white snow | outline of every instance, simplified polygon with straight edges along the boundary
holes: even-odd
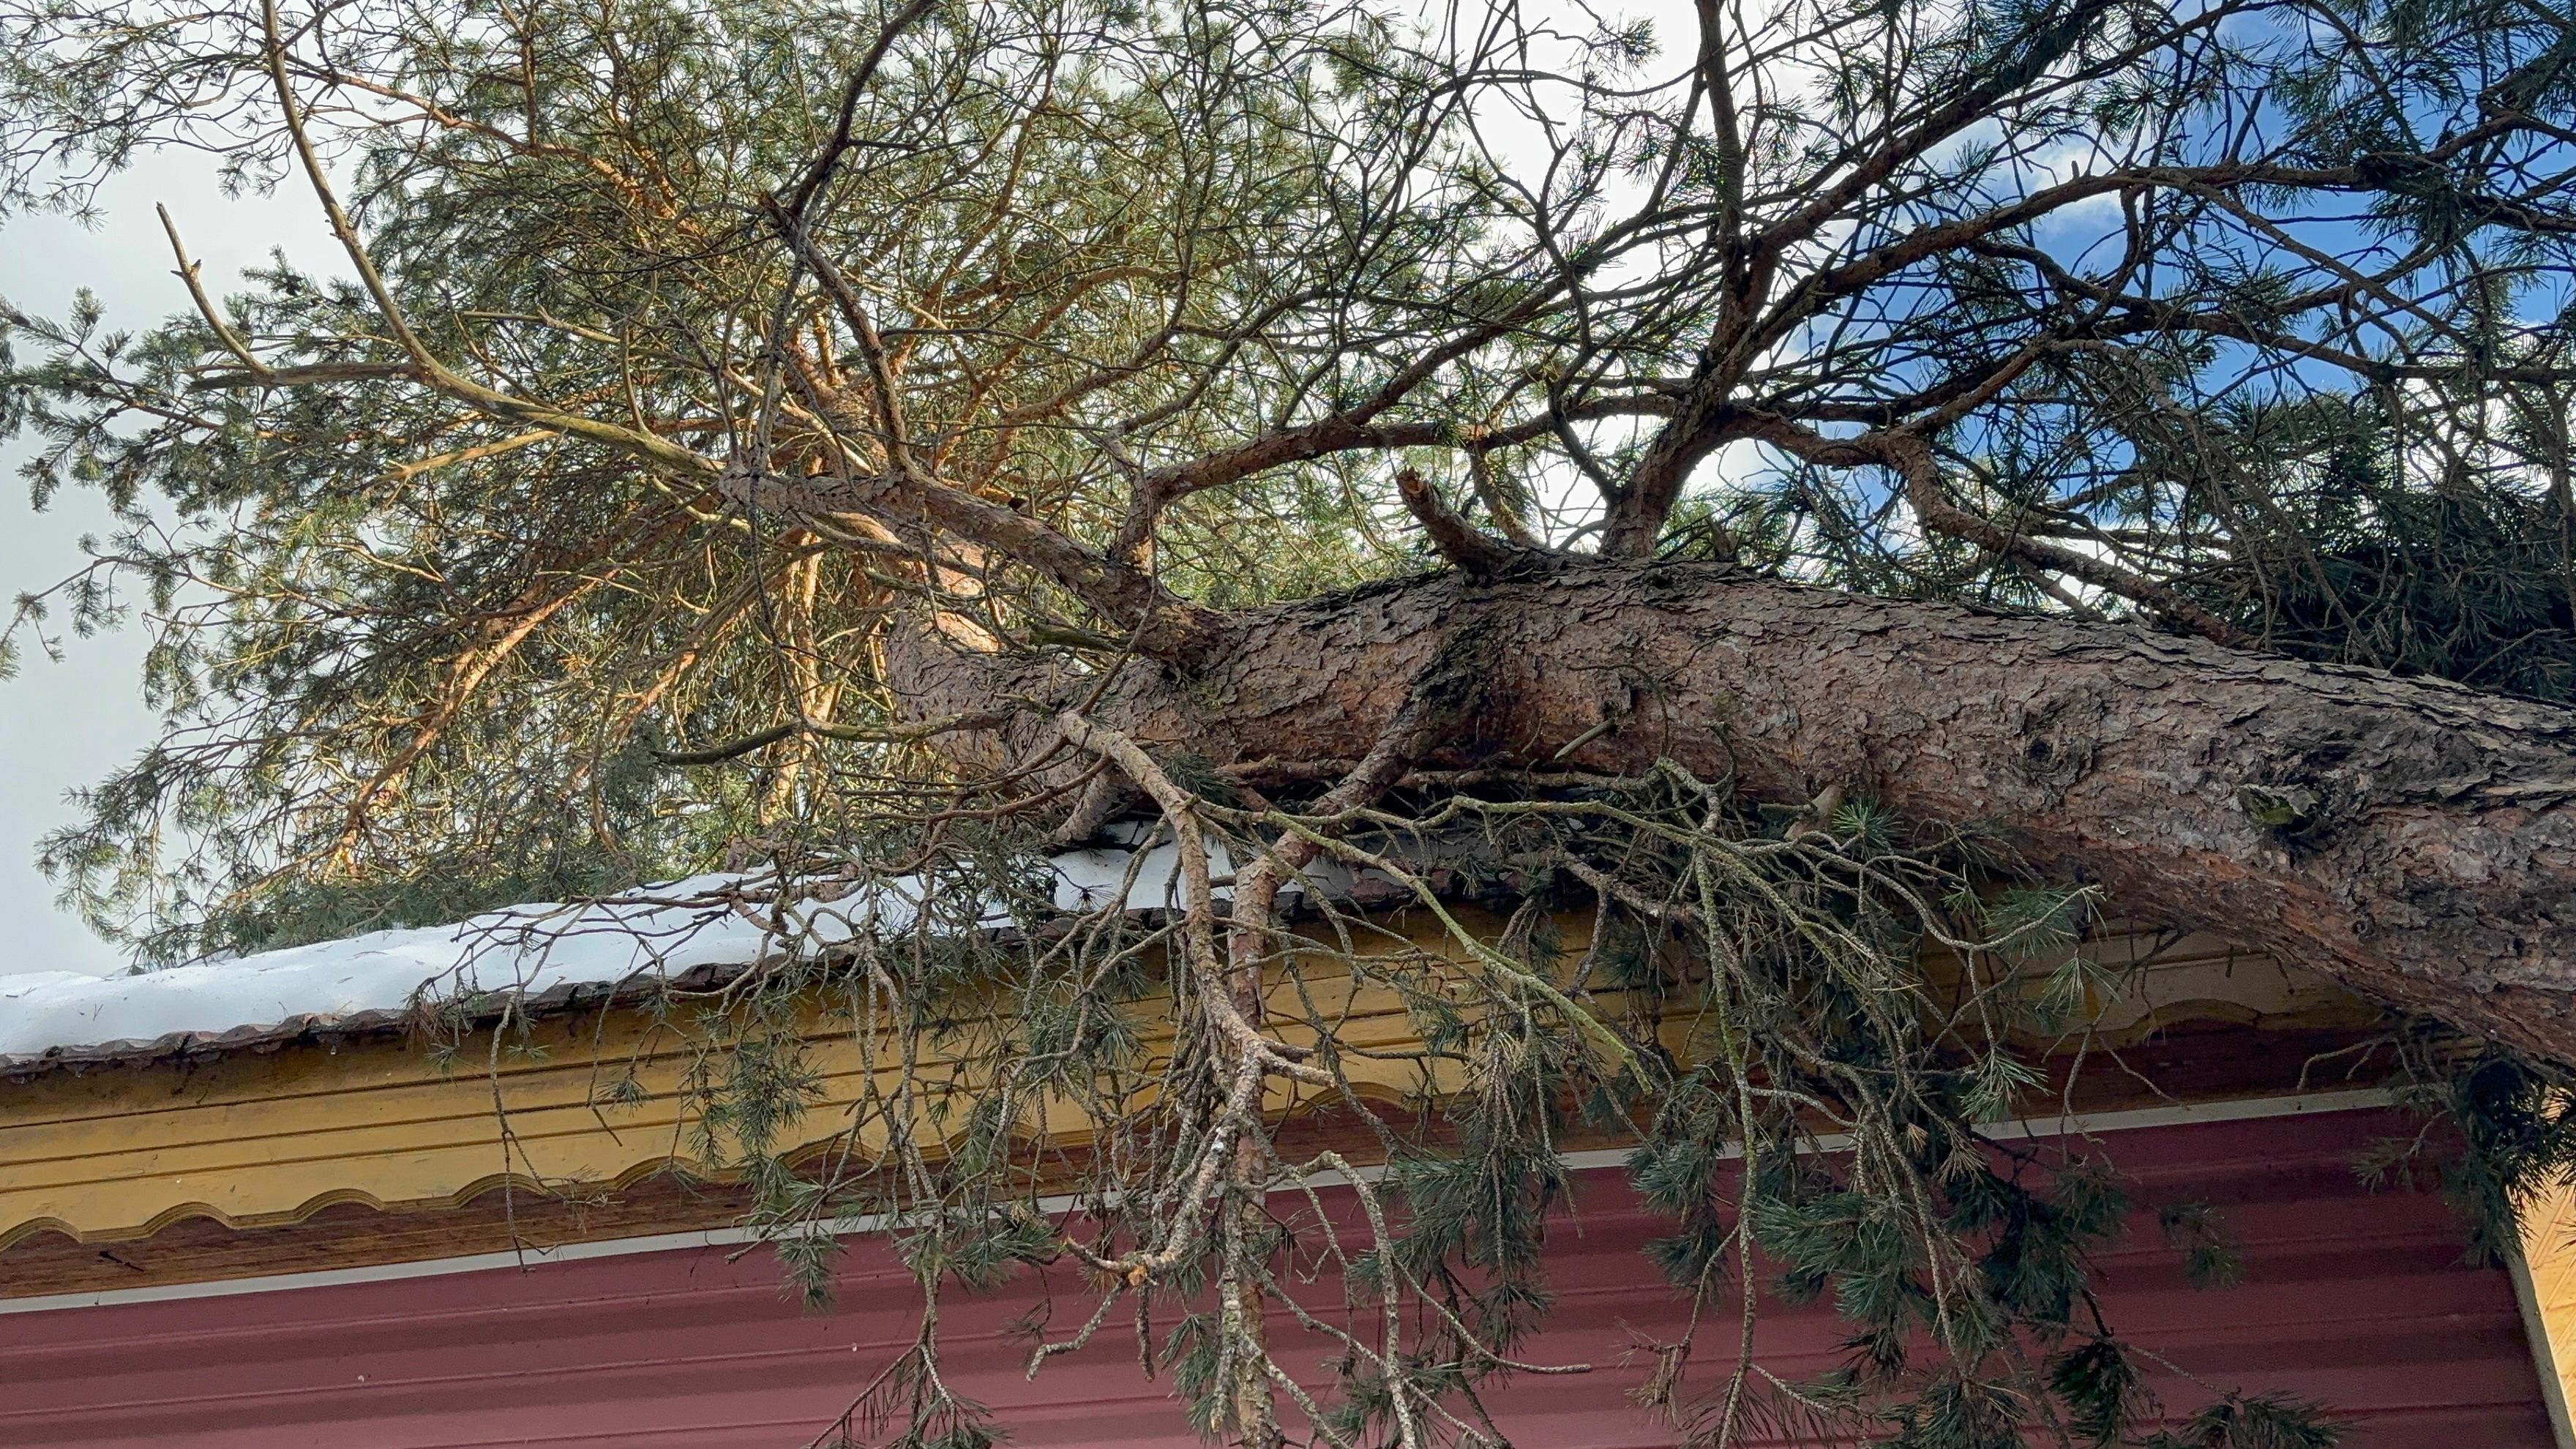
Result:
[[[265,1029],[325,1025],[488,992],[539,996],[566,987],[611,987],[638,977],[671,979],[698,968],[748,965],[794,941],[800,949],[825,948],[864,930],[893,933],[915,924],[920,886],[910,878],[888,881],[834,900],[801,903],[785,932],[770,931],[765,875],[715,875],[646,887],[598,904],[517,906],[446,926],[386,931],[215,962],[113,977],[57,972],[0,977],[0,1065],[69,1054],[95,1057],[260,1035]],[[1057,910],[1096,910],[1115,896],[1135,857],[1128,849],[1090,849],[1050,857]],[[1148,848],[1125,895],[1131,911],[1180,905],[1176,849],[1166,843]],[[1232,869],[1220,851],[1211,871],[1228,880]],[[985,924],[1012,924],[998,906],[991,906]]]

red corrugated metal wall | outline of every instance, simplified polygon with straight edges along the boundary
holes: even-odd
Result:
[[[280,1292],[0,1316],[0,1445],[172,1449],[425,1449],[429,1446],[642,1446],[646,1449],[790,1449],[813,1436],[911,1335],[911,1288],[876,1252],[856,1252],[838,1313],[806,1317],[783,1301],[774,1263],[705,1249]],[[2355,1150],[2394,1125],[2365,1113],[2132,1130],[2097,1139],[2150,1203],[2195,1197],[2222,1205],[2249,1265],[2245,1285],[2217,1293],[2191,1290],[2147,1219],[2101,1265],[2114,1325],[2189,1373],[2222,1388],[2282,1390],[2328,1403],[2354,1423],[2353,1449],[2546,1449],[2551,1435],[2507,1276],[2459,1266],[2457,1232],[2438,1203],[2418,1194],[2361,1192],[2349,1166]],[[1555,1241],[1559,1302],[1529,1358],[1600,1365],[1590,1376],[1525,1381],[1494,1399],[1501,1424],[1524,1449],[1662,1445],[1671,1439],[1626,1399],[1645,1369],[1624,1348],[1677,1330],[1677,1306],[1636,1253],[1657,1226],[1625,1206],[1615,1173],[1599,1173]],[[1005,1324],[1028,1306],[1026,1298],[953,1303],[946,1314],[952,1369],[964,1391],[996,1407],[1019,1446],[1185,1445],[1175,1405],[1136,1372],[1130,1340],[1105,1341],[1023,1382]],[[1837,1325],[1820,1309],[1770,1314],[1763,1330],[1767,1364],[1801,1376],[1837,1362]],[[2176,1411],[2205,1403],[2208,1391],[2171,1376],[2157,1388]],[[1290,1324],[1273,1334],[1295,1352]]]

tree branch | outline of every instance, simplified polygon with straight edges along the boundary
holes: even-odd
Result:
[[[1485,578],[1544,555],[1486,534],[1450,508],[1418,470],[1408,467],[1399,470],[1395,479],[1400,496],[1443,558],[1475,577]]]
[[[699,750],[657,753],[656,760],[665,766],[692,767],[723,763],[797,736],[812,736],[847,742],[890,744],[918,743],[934,736],[960,730],[991,730],[1009,721],[1011,711],[984,711],[950,716],[914,725],[877,727],[846,725],[808,719],[789,720],[731,742]]]
[[[1745,435],[1774,445],[1805,461],[1831,467],[1879,465],[1895,472],[1904,485],[1906,501],[1924,527],[2032,565],[2061,572],[2139,603],[2186,629],[2220,644],[2241,647],[2248,638],[2241,629],[2172,589],[2098,555],[2080,552],[2010,529],[1949,501],[1932,447],[1921,434],[1906,428],[1883,429],[1849,439],[1827,439],[1778,417],[1747,413],[1741,417]]]

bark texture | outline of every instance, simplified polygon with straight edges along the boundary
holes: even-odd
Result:
[[[1093,714],[1149,745],[1188,748],[1221,765],[1359,759],[1453,639],[1474,630],[1496,673],[1482,708],[1434,752],[1436,763],[1541,762],[1590,732],[1572,761],[1624,773],[1666,756],[1763,799],[1804,800],[1833,785],[1919,819],[1993,824],[2048,878],[2097,883],[2121,915],[2222,934],[2332,976],[2354,990],[2576,1065],[2576,711],[2357,669],[2310,665],[2134,629],[1985,614],[1956,606],[1871,598],[1753,578],[1718,566],[1573,563],[1496,579],[1435,575],[1228,620],[1200,667],[1128,664]],[[958,714],[1049,688],[1028,666],[925,646],[905,650],[898,673],[924,716]],[[961,761],[993,766],[1028,760],[1055,725],[1037,716],[1003,730],[953,738]]]

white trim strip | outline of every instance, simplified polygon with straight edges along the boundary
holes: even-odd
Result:
[[[0,1315],[19,1314],[276,1292],[411,1279],[508,1268],[530,1270],[548,1264],[678,1250],[740,1247],[759,1241],[754,1230],[736,1227],[566,1244],[557,1247],[224,1280],[0,1300]],[[2020,1119],[1986,1128],[1988,1136],[2050,1137],[2352,1111],[2388,1106],[2393,1098],[2384,1090],[2368,1089],[2297,1096],[2146,1108],[2085,1116]],[[1624,1148],[1570,1152],[1562,1158],[1569,1170],[1586,1171],[1620,1166],[1629,1154]],[[1278,1193],[1343,1185],[1341,1173],[1315,1173],[1302,1187],[1273,1188]],[[1077,1205],[1071,1195],[1040,1200],[1039,1209],[1052,1212]],[[863,1233],[885,1225],[885,1218],[858,1221],[848,1232]],[[1847,1139],[1826,1137],[1817,1144],[1828,1151],[1847,1144]]]

